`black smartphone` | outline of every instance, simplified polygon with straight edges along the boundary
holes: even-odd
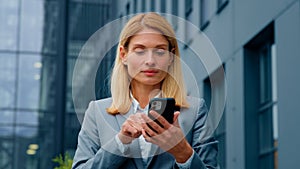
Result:
[[[173,123],[173,120],[175,108],[175,99],[173,98],[154,98],[150,100],[148,114],[149,117],[156,122],[161,126],[163,126],[149,113],[151,109],[155,111],[161,115],[171,124]]]

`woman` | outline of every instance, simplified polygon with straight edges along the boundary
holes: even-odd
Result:
[[[121,32],[117,53],[111,79],[111,93],[113,97],[91,102],[85,114],[81,130],[78,137],[78,146],[75,154],[72,168],[158,168],[217,168],[217,142],[212,138],[207,139],[202,138],[203,132],[206,133],[205,122],[207,115],[207,109],[203,100],[187,96],[184,86],[180,63],[180,56],[177,42],[174,31],[168,22],[161,15],[154,13],[148,13],[144,14],[139,14],[130,19]],[[147,116],[149,100],[154,97],[170,97],[175,99],[176,104],[181,110],[175,112],[172,125],[155,111],[148,112],[162,124],[162,127],[153,121]]]

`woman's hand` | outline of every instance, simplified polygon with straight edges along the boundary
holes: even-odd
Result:
[[[174,123],[172,124],[171,124],[160,115],[156,112],[152,110],[151,112],[150,110],[151,115],[157,119],[162,125],[164,127],[162,127],[152,120],[147,116],[143,114],[142,117],[147,123],[142,123],[142,127],[143,127],[142,133],[146,141],[150,142],[157,145],[164,150],[168,152],[174,156],[177,162],[182,163],[186,162],[191,156],[193,152],[192,148],[187,141],[179,125],[178,119],[180,112],[178,111],[174,113],[174,120],[173,118]]]
[[[123,144],[127,144],[131,143],[134,139],[139,137],[142,133],[142,125],[140,125],[144,122],[142,118],[141,117],[141,113],[137,113],[129,116],[127,120],[124,122],[120,131],[118,134],[119,139],[120,139]]]

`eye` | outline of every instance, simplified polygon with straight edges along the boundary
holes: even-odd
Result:
[[[146,51],[145,50],[145,49],[140,48],[136,48],[134,51],[135,54],[140,55],[144,55]]]
[[[157,49],[154,51],[156,55],[161,56],[165,55],[166,54],[166,50],[164,49]]]

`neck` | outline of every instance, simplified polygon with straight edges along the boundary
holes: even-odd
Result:
[[[160,91],[160,84],[158,85],[153,86],[139,85],[133,85],[132,83],[131,87],[131,91],[133,96],[139,103],[141,108],[144,108],[149,103],[150,99],[156,96]]]

